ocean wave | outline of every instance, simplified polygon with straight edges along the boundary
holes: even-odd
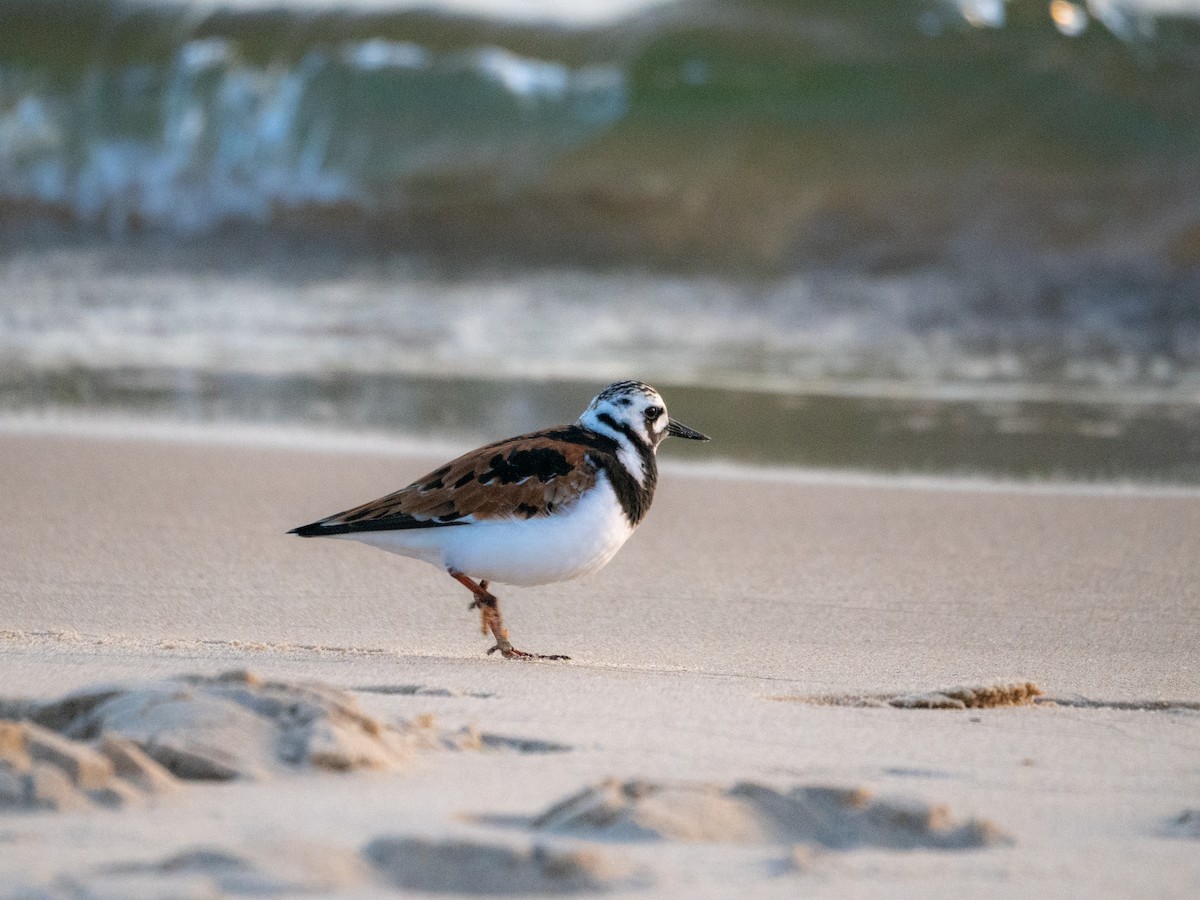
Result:
[[[903,160],[928,160],[947,170],[968,154],[1001,154],[1024,168],[1041,154],[1079,153],[1078,167],[1151,152],[1177,161],[1200,137],[1195,111],[1200,100],[1197,29],[1144,1],[933,0],[929,2],[632,4],[624,20],[591,30],[490,22],[374,3],[344,8],[307,3],[269,8],[223,3],[13,2],[0,11],[0,201],[58,210],[117,232],[135,225],[194,235],[237,222],[268,223],[302,212],[361,220],[403,217],[418,207],[452,222],[485,204],[549,200],[561,213],[555,227],[570,229],[575,212],[557,201],[567,181],[586,182],[565,205],[671,203],[675,217],[689,220],[688,203],[720,215],[708,193],[746,196],[746,183],[784,163],[782,195],[790,190],[787,156],[799,153],[813,167],[853,155],[859,141],[881,141],[893,151],[859,165],[913,167]],[[762,135],[759,145],[735,144],[718,170],[696,170],[731,128]],[[796,234],[766,234],[767,243],[795,242]],[[709,248],[691,243],[691,258],[705,259]],[[530,216],[554,214],[544,201]]]
[[[355,207],[366,213],[388,206],[388,190],[398,183],[447,173],[518,178],[623,115],[626,91],[622,73],[602,66],[571,67],[555,62],[524,57],[497,47],[438,53],[413,43],[375,38],[309,50],[293,65],[257,65],[243,58],[233,40],[207,36],[182,43],[166,64],[155,67],[143,64],[93,69],[65,89],[52,77],[0,62],[0,199],[68,209],[84,222],[101,222],[117,232],[133,224],[165,227],[182,233],[208,232],[230,221],[267,222],[286,209]]]

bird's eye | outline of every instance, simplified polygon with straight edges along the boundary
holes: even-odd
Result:
[[[654,405],[647,407],[644,414],[647,420],[652,421],[658,419],[664,411],[662,407]]]

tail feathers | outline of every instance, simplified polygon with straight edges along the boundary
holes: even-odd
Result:
[[[419,519],[406,515],[399,515],[385,518],[362,521],[342,522],[326,519],[292,529],[286,533],[306,537],[319,537],[372,531],[425,529],[464,525],[469,523],[461,520],[443,521],[436,519]]]
[[[319,521],[292,529],[286,533],[291,534],[295,534],[302,537],[324,536],[345,533],[353,529],[333,524],[326,524],[321,521]]]

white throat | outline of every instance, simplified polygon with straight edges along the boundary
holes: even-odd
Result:
[[[641,487],[645,487],[647,475],[643,458],[638,449],[627,435],[613,428],[597,417],[587,417],[580,420],[580,424],[589,429],[614,440],[618,444],[617,456],[623,466]]]
[[[617,455],[623,466],[637,482],[640,486],[645,487],[646,475],[643,457],[626,436],[620,434],[617,438],[619,449]]]

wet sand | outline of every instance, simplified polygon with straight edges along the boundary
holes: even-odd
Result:
[[[498,592],[517,647],[572,655],[572,663],[515,663],[489,657],[465,591],[437,570],[357,545],[285,537],[288,528],[405,484],[440,461],[376,444],[365,447],[28,433],[1,429],[0,698],[50,699],[101,681],[144,686],[168,677],[249,669],[263,679],[341,688],[384,728],[434,717],[440,734],[489,734],[491,742],[431,742],[396,770],[332,774],[302,767],[218,784],[184,779],[183,789],[118,809],[0,813],[1,885],[45,888],[208,897],[254,882],[349,896],[380,896],[397,887],[455,893],[475,889],[436,874],[478,868],[485,892],[607,890],[629,895],[1008,896],[1184,896],[1200,887],[1195,821],[1200,818],[1200,598],[1200,496],[1195,492],[891,480],[687,467],[668,446],[660,492],[647,522],[606,570],[583,582]],[[628,827],[538,827],[538,815],[582,791]],[[930,691],[998,683],[1036,684],[1012,706],[975,706],[952,693],[944,710]],[[835,800],[875,824],[841,824],[844,843],[816,838],[805,815],[828,817]],[[896,836],[916,820],[941,836],[923,843]],[[831,786],[850,790],[844,801],[806,791]],[[682,819],[712,824],[698,832],[664,826]],[[955,845],[945,834],[991,836]],[[643,785],[625,795],[607,783]]]

